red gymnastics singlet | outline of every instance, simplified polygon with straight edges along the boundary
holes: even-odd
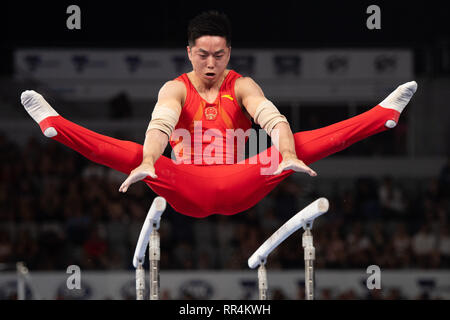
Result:
[[[185,84],[187,92],[185,102],[181,112],[179,120],[171,137],[170,142],[176,158],[194,164],[231,164],[236,163],[238,159],[243,158],[244,154],[238,154],[239,151],[244,152],[243,144],[247,141],[248,136],[241,140],[237,139],[235,133],[238,128],[244,132],[251,128],[252,123],[238,104],[234,91],[235,80],[242,76],[232,70],[230,70],[221,84],[218,95],[213,103],[209,103],[201,97],[185,73],[174,80],[182,81]],[[184,139],[181,135],[186,132]]]

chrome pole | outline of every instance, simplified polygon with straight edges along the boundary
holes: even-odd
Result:
[[[313,237],[311,231],[311,225],[307,224],[304,229],[305,229],[302,238],[302,244],[304,249],[305,271],[305,284],[306,300],[314,300],[314,267],[315,253],[315,249],[313,245]]]
[[[262,300],[267,300],[268,283],[267,278],[267,271],[265,267],[266,260],[261,260],[260,267],[259,265],[258,271],[258,275],[259,293],[259,299]]]
[[[159,234],[157,230],[157,227],[154,223],[154,227],[152,231],[150,236],[149,247],[150,274],[150,300],[159,300],[160,294],[160,280],[159,273],[160,251],[160,238]]]

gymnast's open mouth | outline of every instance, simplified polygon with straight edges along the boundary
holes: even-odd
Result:
[[[215,77],[216,74],[211,72],[209,73],[204,74],[207,76],[205,77],[211,78]]]

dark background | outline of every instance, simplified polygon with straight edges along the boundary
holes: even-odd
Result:
[[[187,45],[186,30],[189,19],[204,10],[215,9],[225,12],[230,18],[233,30],[232,48],[409,48],[414,52],[414,74],[420,85],[439,79],[446,85],[450,74],[450,14],[443,2],[419,1],[290,1],[254,2],[234,1],[57,1],[9,1],[1,4],[0,80],[10,83],[13,75],[13,51],[18,48],[182,48]],[[449,239],[450,188],[450,161],[438,170],[440,175],[427,179],[369,176],[335,179],[319,176],[315,181],[303,176],[296,180],[288,179],[277,187],[258,207],[230,217],[214,216],[204,219],[195,219],[181,215],[168,208],[161,227],[162,269],[177,270],[208,269],[225,270],[246,270],[248,255],[290,217],[312,199],[326,195],[331,204],[330,213],[323,217],[316,239],[317,269],[365,270],[369,264],[379,264],[383,269],[404,270],[410,269],[449,270],[450,255],[434,247],[426,253],[415,253],[412,243],[415,239]],[[131,259],[136,240],[126,233],[132,226],[139,228],[155,195],[143,184],[133,185],[125,197],[118,194],[118,181],[108,178],[106,171],[70,150],[50,141],[42,144],[34,138],[25,146],[19,146],[8,140],[15,132],[1,132],[0,137],[1,161],[0,220],[2,253],[0,263],[24,261],[31,270],[64,270],[70,264],[80,265],[83,270],[132,270]],[[397,137],[418,125],[409,121],[408,106],[398,128],[356,144],[335,157],[353,156],[383,159],[396,156],[412,159],[415,155],[406,153],[406,143]],[[301,115],[302,131],[341,120],[348,115],[346,106],[307,106]],[[302,253],[299,249],[300,235],[280,246],[277,259],[269,260],[268,269],[294,269],[303,267]],[[397,210],[384,206],[378,191],[394,189],[403,195],[404,209]],[[67,30],[66,25],[66,7],[75,3],[81,7],[81,30]],[[375,4],[381,8],[381,30],[370,30],[366,28],[367,6]],[[413,99],[413,108],[425,109],[427,99],[442,102],[440,96],[450,88],[443,86],[422,94],[423,100]],[[333,293],[317,292],[318,298],[357,299],[379,299],[379,295],[360,297],[351,292]],[[15,227],[29,222],[37,226],[37,233],[4,232],[11,226]],[[217,236],[224,235],[214,231],[217,226],[234,233],[222,249]],[[405,292],[383,292],[386,299],[400,299]],[[17,110],[30,126],[36,126],[24,112],[17,99]],[[403,236],[411,243],[404,251],[396,249]],[[61,232],[45,230],[42,225],[55,222]],[[449,148],[441,147],[433,156],[448,157]],[[211,248],[220,252],[222,260],[218,260],[209,255]],[[100,170],[101,174],[84,177],[81,173]],[[68,118],[77,109],[68,104]],[[18,98],[21,92],[16,88],[11,94]],[[367,110],[366,105],[358,107],[357,112]],[[106,236],[102,236],[101,228],[107,228]],[[414,298],[423,299],[429,298],[426,294]],[[285,298],[281,290],[276,297]],[[211,245],[202,249],[200,243]]]
[[[93,45],[106,46],[110,45],[137,46],[179,46],[185,43],[185,32],[188,20],[200,11],[211,9],[223,11],[229,15],[235,32],[233,38],[236,45],[253,47],[262,45],[279,46],[338,45],[357,45],[378,44],[395,45],[425,43],[430,42],[437,36],[449,34],[448,21],[448,11],[443,4],[421,1],[410,2],[406,1],[280,1],[269,3],[233,1],[128,1],[119,3],[96,1],[58,1],[58,3],[45,3],[10,1],[7,5],[8,45]],[[77,32],[68,31],[65,27],[66,16],[65,11],[70,4],[78,4],[82,10],[82,30]],[[382,29],[374,32],[365,28],[366,8],[372,4],[379,5],[382,13]]]
[[[2,53],[7,54],[15,47],[45,46],[130,47],[183,47],[186,43],[186,29],[188,21],[200,11],[208,9],[215,9],[225,12],[233,23],[233,47],[350,47],[387,46],[391,47],[404,46],[413,47],[418,50],[428,47],[438,46],[449,39],[449,14],[442,2],[404,1],[278,1],[269,3],[238,1],[130,1],[123,2],[83,1],[33,2],[10,1],[2,5],[3,23],[2,31],[7,31],[2,39]],[[65,25],[68,16],[65,12],[67,7],[72,4],[80,5],[82,15],[82,30],[68,30]],[[382,30],[370,30],[366,28],[366,8],[373,3],[381,8]],[[11,71],[7,63],[1,70]]]

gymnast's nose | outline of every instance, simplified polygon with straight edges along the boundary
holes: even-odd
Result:
[[[214,57],[210,55],[209,57],[208,55],[207,62],[207,68],[211,70],[213,70],[215,66],[215,61]]]

